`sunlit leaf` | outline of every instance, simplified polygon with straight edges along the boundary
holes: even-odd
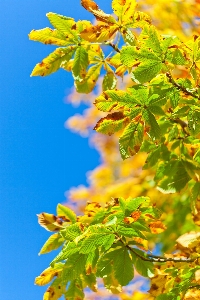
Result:
[[[56,250],[57,249],[63,244],[65,240],[57,233],[56,233],[49,237],[49,238],[45,243],[41,249],[39,253],[39,254],[43,254],[51,252],[52,250]]]
[[[46,76],[51,74],[55,72],[60,68],[62,67],[62,64],[64,64],[70,60],[75,52],[76,46],[71,46],[67,48],[58,48],[48,56],[45,58],[44,58],[42,62],[36,65],[31,74],[31,76]]]

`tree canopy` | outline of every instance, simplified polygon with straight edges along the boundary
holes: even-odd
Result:
[[[70,96],[71,103],[85,101],[89,107],[82,116],[77,114],[68,120],[67,126],[82,134],[88,134],[101,155],[102,163],[88,175],[89,187],[79,186],[68,191],[68,206],[58,204],[56,214],[42,213],[38,215],[39,224],[47,230],[53,232],[40,251],[41,255],[57,249],[61,249],[48,268],[36,278],[35,283],[42,286],[51,283],[44,295],[44,300],[58,300],[63,294],[66,300],[79,300],[94,296],[105,298],[107,293],[102,290],[102,281],[105,288],[120,299],[192,300],[200,298],[200,231],[200,104],[200,32],[199,28],[200,8],[200,1],[152,1],[116,0],[110,1],[114,14],[106,14],[93,0],[82,0],[81,5],[95,17],[94,24],[86,20],[77,20],[51,12],[46,15],[53,27],[39,30],[32,30],[29,35],[30,40],[58,46],[52,53],[34,67],[31,76],[48,76],[61,68],[73,74],[75,91]],[[149,293],[139,290],[138,279],[147,287],[146,278],[150,280]],[[95,292],[92,296],[88,290]]]

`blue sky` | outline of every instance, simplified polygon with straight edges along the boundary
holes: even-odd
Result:
[[[29,0],[23,1],[1,0],[0,21],[1,19],[0,34],[0,134],[0,202],[1,214],[0,223],[1,229],[0,256],[1,260],[0,289],[0,298],[6,300],[14,299],[41,300],[46,287],[38,287],[33,284],[35,276],[39,275],[52,259],[55,254],[42,256],[36,255],[50,234],[40,227],[37,222],[36,214],[42,212],[55,213],[56,203],[65,201],[64,192],[72,186],[76,186],[80,184],[85,184],[85,173],[95,167],[100,160],[94,149],[89,148],[88,141],[70,132],[64,128],[64,123],[67,118],[84,108],[76,109],[64,103],[64,98],[73,83],[70,73],[60,71],[46,78],[29,76],[35,64],[39,62],[52,51],[53,47],[29,41],[27,34],[33,29],[39,29],[50,25],[45,14],[50,11],[74,17],[76,20],[92,18],[90,14],[81,7],[79,0],[70,1],[66,0]],[[109,6],[110,2],[101,0],[96,2],[104,9]]]

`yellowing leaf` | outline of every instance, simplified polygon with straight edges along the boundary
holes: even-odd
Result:
[[[59,231],[62,227],[61,228],[62,222],[58,221],[60,222],[58,223],[56,216],[52,214],[44,213],[42,213],[36,216],[38,216],[38,223],[47,230],[50,231]]]
[[[102,63],[97,63],[99,64],[96,64],[89,69],[85,77],[81,82],[77,81],[75,81],[75,85],[76,89],[79,93],[86,93],[86,94],[90,93],[93,89],[97,81],[100,74],[101,69],[102,65]]]
[[[67,48],[58,48],[48,56],[45,58],[44,58],[42,62],[36,65],[31,74],[31,76],[46,76],[57,71],[58,69],[62,67],[62,64],[66,64],[71,58],[73,55],[76,48],[76,46],[71,46]]]
[[[120,23],[127,24],[125,23],[130,23],[130,21],[132,21],[134,16],[135,10],[137,6],[137,4],[135,0],[113,0],[112,3],[112,7],[114,12],[119,18]]]
[[[76,24],[74,20],[75,19],[70,18],[57,14],[51,12],[47,14],[47,16],[52,25],[68,39],[69,38],[77,42],[78,42],[78,35],[75,29],[76,29]]]
[[[154,234],[158,234],[166,230],[166,226],[160,221],[154,221],[156,222],[151,222],[149,225],[149,227],[152,233]]]
[[[57,233],[56,233],[52,235],[51,235],[44,245],[43,246],[39,253],[40,254],[45,254],[57,249],[63,244],[65,240]]]
[[[184,234],[181,236],[176,240],[177,244],[177,248],[185,252],[186,253],[190,253],[195,251],[195,248],[200,246],[200,232],[195,232],[194,231]]]
[[[40,42],[45,44],[62,46],[66,46],[70,44],[71,42],[70,40],[66,39],[66,37],[59,32],[60,31],[49,29],[51,28],[43,28],[45,29],[37,30],[32,30],[29,35],[29,39],[31,40]]]
[[[62,269],[58,270],[60,269],[53,269],[50,267],[46,269],[37,277],[36,276],[35,283],[37,285],[42,286],[47,284],[52,281],[53,278],[59,274],[59,273]]]
[[[124,116],[122,112],[114,112],[116,113],[108,114],[106,117],[99,120],[94,128],[95,131],[106,134],[111,135],[115,132],[116,132],[126,127],[129,122],[129,118],[125,116]]]
[[[58,204],[57,207],[57,213],[58,217],[64,219],[62,220],[70,222],[75,223],[76,221],[76,214],[68,207],[61,204]]]
[[[91,25],[89,28],[89,26],[84,30],[81,32],[80,36],[84,39],[90,42],[103,42],[109,40],[114,34],[118,29],[118,26],[116,25],[111,26],[109,25]]]
[[[61,297],[63,293],[61,287],[51,286],[51,288],[50,286],[44,294],[43,299],[44,300],[57,300]]]

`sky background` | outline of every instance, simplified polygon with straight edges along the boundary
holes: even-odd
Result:
[[[51,27],[46,16],[46,12],[53,12],[73,17],[77,19],[91,19],[91,15],[81,7],[79,0],[23,0],[19,1],[7,0],[1,0],[0,19],[0,166],[0,209],[1,213],[0,224],[0,298],[6,300],[14,299],[19,300],[42,300],[46,287],[34,286],[34,278],[44,270],[55,255],[55,253],[38,256],[38,252],[50,234],[37,224],[36,214],[42,212],[55,213],[56,205],[65,201],[64,193],[71,187],[86,183],[86,172],[93,169],[99,162],[99,157],[97,152],[89,147],[88,141],[64,128],[64,122],[70,116],[82,110],[84,105],[77,109],[64,103],[64,99],[73,83],[71,74],[62,70],[48,77],[29,77],[33,67],[52,51],[53,47],[34,42],[28,40],[28,33],[33,29],[40,29],[46,27]],[[100,0],[96,2],[109,13],[110,1]]]

